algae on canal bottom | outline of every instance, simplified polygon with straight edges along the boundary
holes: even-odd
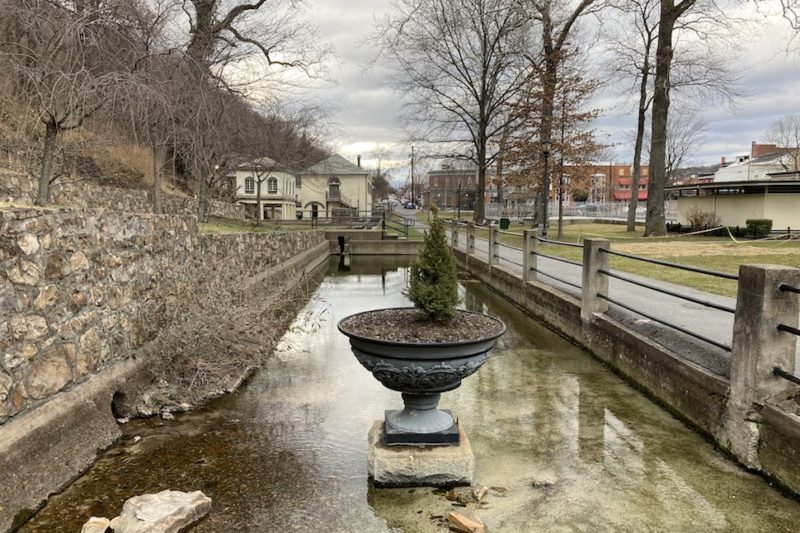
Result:
[[[242,390],[198,412],[177,416],[175,421],[137,420],[124,426],[125,438],[103,454],[91,469],[22,528],[26,532],[78,531],[90,515],[115,516],[128,496],[167,489],[203,491],[214,500],[210,515],[193,532],[272,531],[410,532],[444,531],[442,520],[455,505],[434,489],[373,489],[368,485],[366,468],[367,432],[373,420],[382,418],[384,409],[401,406],[400,395],[384,388],[353,358],[347,339],[336,331],[337,320],[356,311],[408,304],[401,292],[407,281],[406,259],[354,258],[347,264],[330,263],[330,274],[265,365]],[[460,288],[465,307],[498,315],[510,326],[487,363],[456,390],[442,395],[441,405],[458,415],[471,440],[476,457],[476,482],[492,488],[477,511],[493,532],[563,531],[793,531],[800,518],[800,505],[714,452],[713,447],[583,352],[478,284],[467,282]]]

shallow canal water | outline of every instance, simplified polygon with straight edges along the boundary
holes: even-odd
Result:
[[[125,435],[117,445],[103,453],[95,465],[62,494],[57,496],[21,530],[28,532],[78,531],[89,515],[112,517],[119,513],[123,501],[133,495],[167,489],[202,490],[214,500],[210,514],[193,532],[275,531],[376,532],[390,531],[423,532],[447,531],[442,520],[455,505],[431,488],[401,489],[371,489],[367,479],[367,430],[385,409],[402,407],[400,395],[384,388],[352,357],[347,339],[336,330],[337,321],[349,314],[363,310],[408,304],[401,292],[407,281],[406,259],[355,257],[346,272],[332,260],[329,274],[266,364],[242,390],[201,411],[180,416],[173,421],[148,420],[131,422],[123,427]],[[492,532],[565,531],[798,531],[800,505],[716,453],[712,446],[584,353],[474,282],[462,286],[465,307],[499,316],[510,326],[485,366],[457,390],[443,395],[440,405],[457,413],[471,440],[476,459],[475,482],[492,488],[477,511]]]

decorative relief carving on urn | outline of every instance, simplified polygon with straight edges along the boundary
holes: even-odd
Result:
[[[489,351],[466,361],[461,361],[454,366],[446,362],[438,362],[428,365],[421,365],[406,361],[394,361],[383,359],[376,359],[371,356],[361,354],[356,357],[362,365],[378,380],[388,388],[395,390],[410,391],[414,390],[427,391],[438,391],[442,392],[457,387],[462,379],[476,372],[489,357]]]

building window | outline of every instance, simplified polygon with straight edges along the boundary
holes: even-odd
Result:
[[[250,194],[254,193],[255,189],[255,183],[253,178],[251,177],[246,177],[244,183],[244,191],[246,194]]]
[[[278,191],[278,182],[277,178],[274,177],[270,177],[267,182],[267,187],[269,195],[270,194],[276,194]]]

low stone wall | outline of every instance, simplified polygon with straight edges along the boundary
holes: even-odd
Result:
[[[147,369],[147,344],[172,325],[177,300],[188,291],[203,292],[211,286],[231,287],[232,298],[255,281],[274,274],[290,286],[291,282],[285,271],[311,269],[328,256],[329,246],[322,231],[302,232],[214,235],[199,234],[195,217],[120,214],[115,212],[74,209],[14,209],[0,210],[0,384],[0,531],[9,528],[17,511],[36,508],[41,501],[87,467],[95,459],[95,451],[110,444],[118,434],[112,413],[112,396]],[[225,302],[207,302],[223,310]]]
[[[120,212],[147,213],[152,212],[152,202],[150,192],[144,189],[126,189],[101,185],[92,181],[71,181],[67,178],[62,182],[56,181],[51,188],[51,199],[54,204],[78,208],[101,209],[110,209]],[[0,173],[0,200],[24,204],[33,204],[37,191],[36,183],[29,176],[13,173]],[[163,209],[165,214],[182,215],[197,215],[197,199],[188,197],[163,195]],[[245,220],[245,205],[213,200],[209,200],[209,216]]]

